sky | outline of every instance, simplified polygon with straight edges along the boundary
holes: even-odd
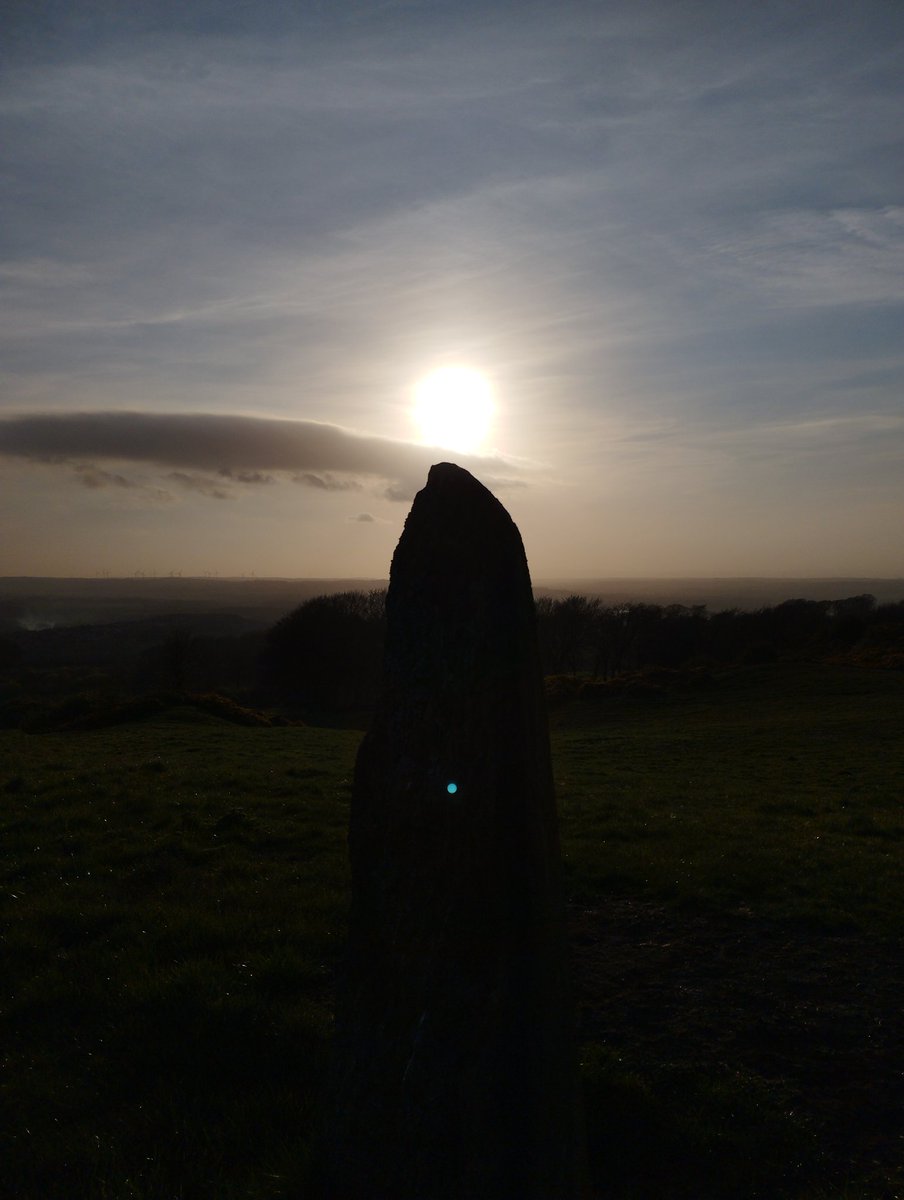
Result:
[[[453,0],[140,1],[7,0],[0,74],[0,575],[168,574],[385,578],[409,505],[433,461],[458,461],[494,490],[520,527],[534,579],[619,576],[904,576],[904,7],[899,0],[583,0]],[[412,412],[417,384],[444,367],[468,368],[490,387],[496,415],[484,441],[467,451],[427,445]]]

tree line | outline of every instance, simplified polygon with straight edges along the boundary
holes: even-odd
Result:
[[[348,591],[309,598],[268,629],[231,635],[222,617],[174,618],[170,621],[26,632],[0,638],[0,726],[62,721],[132,697],[160,693],[214,693],[258,710],[319,722],[365,723],[379,691],[385,627],[385,591]],[[676,670],[776,662],[791,658],[834,659],[904,669],[904,602],[881,605],[868,593],[827,602],[795,599],[753,611],[735,609],[711,612],[704,606],[633,603],[607,604],[599,598],[575,594],[563,597],[540,597],[536,602],[539,649],[544,675],[602,682],[659,667]]]
[[[864,594],[831,601],[793,599],[754,611],[733,609],[710,613],[705,606],[661,605],[642,603],[607,605],[601,599],[574,594],[563,598],[543,597],[536,600],[538,640],[543,674],[581,676],[594,680],[609,680],[621,674],[653,667],[680,668],[693,665],[766,663],[786,658],[849,653],[855,647],[873,645],[900,650],[900,665],[904,666],[904,603],[878,605],[873,595]],[[283,618],[268,632],[263,658],[265,678],[271,686],[300,700],[332,706],[371,704],[377,695],[385,627],[385,591],[349,592],[310,599]]]
[[[904,603],[878,606],[874,596],[865,594],[832,601],[790,600],[754,611],[731,609],[710,613],[705,606],[661,605],[637,602],[606,606],[600,599],[573,594],[563,599],[540,598],[537,602],[538,630],[544,673],[582,675],[604,681],[624,672],[653,667],[677,668],[703,662],[739,664],[774,661],[783,657],[825,653],[852,646],[866,638],[873,628],[904,624]]]

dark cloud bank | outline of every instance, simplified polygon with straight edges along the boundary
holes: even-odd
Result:
[[[72,466],[87,487],[132,487],[129,479],[96,466],[97,462],[142,463],[170,469],[167,480],[215,499],[230,498],[229,484],[252,486],[274,483],[274,471],[301,485],[328,491],[344,491],[379,486],[387,499],[408,501],[423,483],[430,465],[450,453],[438,449],[352,432],[332,425],[310,421],[207,414],[156,414],[133,412],[22,415],[0,421],[0,454],[34,461]],[[491,487],[502,488],[518,484],[516,468],[499,458],[455,454],[455,460],[478,475]]]

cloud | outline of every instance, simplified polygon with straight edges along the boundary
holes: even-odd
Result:
[[[271,481],[270,472],[285,472],[295,482],[324,491],[358,490],[366,484],[382,484],[389,499],[408,500],[423,483],[429,466],[444,456],[439,449],[350,431],[337,426],[310,421],[207,414],[165,414],[141,412],[96,412],[67,414],[49,413],[0,419],[0,455],[45,462],[91,461],[140,462],[173,469],[167,477],[182,486],[222,500],[232,495],[221,486],[224,479],[244,484],[261,484]],[[512,482],[520,468],[500,458],[456,455],[458,463],[482,477],[492,476],[498,483]],[[209,480],[195,472],[214,472],[219,480]]]
[[[384,498],[394,502],[405,502],[411,500],[413,495],[410,488],[396,484],[391,484],[384,489],[383,494]]]
[[[130,489],[138,486],[119,474],[107,472],[91,464],[77,463],[73,465],[82,485],[92,490],[98,490],[111,487]]]
[[[348,520],[359,523],[375,523],[377,519],[372,514],[364,512],[352,517]]]
[[[66,263],[46,258],[30,258],[16,261],[0,262],[0,283],[20,286],[24,288],[34,287],[39,288],[55,287],[82,286],[92,279],[92,272],[82,264]]]
[[[174,498],[171,493],[161,488],[130,479],[120,473],[108,471],[94,463],[81,461],[74,461],[59,455],[47,455],[34,460],[46,466],[71,468],[82,486],[91,491],[113,490],[119,492],[126,492],[135,500],[149,501],[155,504],[170,504]]]
[[[217,485],[216,482],[202,476],[194,475],[181,471],[167,473],[166,478],[187,490],[197,492],[210,498],[223,500],[235,498],[234,494]]]
[[[57,452],[47,454],[23,455],[46,466],[64,466],[72,469],[82,486],[92,491],[113,490],[127,491],[158,503],[171,503],[175,498],[171,492],[127,477],[121,473],[107,470],[92,462],[74,460]],[[273,477],[260,472],[222,469],[215,478],[179,470],[166,473],[164,478],[179,487],[215,499],[226,500],[235,499],[237,494],[223,485],[222,479],[243,484],[267,484],[275,482]],[[2,443],[2,428],[0,428],[0,443]],[[4,451],[0,445],[0,455]]]
[[[321,490],[332,491],[360,490],[361,486],[356,480],[341,480],[328,475],[311,472],[304,472],[293,477],[294,482],[313,487]]]
[[[830,212],[797,210],[770,213],[757,217],[746,232],[736,232],[727,244],[713,247],[733,268],[740,282],[761,288],[774,299],[784,303],[816,307],[855,304],[901,304],[904,300],[904,207],[888,206],[881,208],[839,208]]]
[[[220,476],[239,483],[250,485],[268,485],[276,482],[273,476],[259,471],[247,470],[236,470],[229,468],[221,468],[219,472]]]

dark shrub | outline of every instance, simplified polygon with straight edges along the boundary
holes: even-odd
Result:
[[[264,657],[266,679],[293,702],[318,707],[344,709],[371,705],[375,701],[379,684],[385,629],[385,591],[349,592],[312,598],[284,617],[269,631]]]

